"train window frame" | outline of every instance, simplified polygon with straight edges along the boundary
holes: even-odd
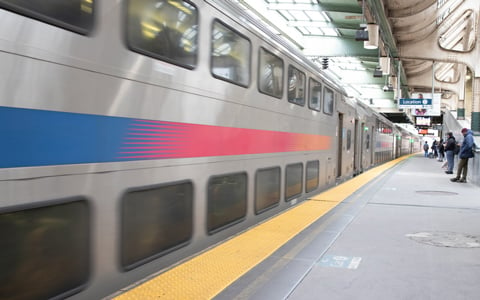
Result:
[[[209,235],[212,235],[221,231],[227,228],[235,225],[245,220],[246,218],[248,206],[248,175],[246,171],[237,172],[224,174],[215,175],[210,177],[207,184],[206,195],[206,230]],[[214,220],[212,225],[211,215],[215,212],[211,209],[213,204],[217,204],[221,202],[215,203],[211,203],[211,193],[212,181],[223,178],[228,180],[228,177],[232,177],[234,176],[244,176],[244,199],[239,202],[241,205],[243,201],[243,209],[240,213],[229,219],[223,222],[218,222],[218,220]],[[228,199],[233,199],[233,197],[230,193],[233,191],[230,191]],[[221,203],[225,204],[225,200]]]
[[[307,78],[305,72],[302,71],[289,63],[287,74],[287,98],[288,102],[292,103],[299,106],[305,106],[307,92],[306,89],[306,84]],[[303,92],[303,97],[294,97],[298,94],[302,94]],[[293,90],[294,95],[291,94]],[[294,85],[294,88],[291,86]]]
[[[321,111],[322,107],[323,87],[323,83],[315,79],[310,77],[309,80],[309,85],[308,92],[309,90],[308,96],[309,100],[308,105],[309,103],[309,108],[315,111]],[[315,106],[313,103],[315,102],[311,100],[314,98],[313,97],[313,93],[314,94],[312,90],[313,89],[312,84],[312,82],[316,83],[320,87],[318,94],[318,105]]]
[[[254,206],[254,210],[256,215],[260,214],[273,208],[278,206],[280,204],[281,194],[281,169],[279,165],[274,167],[262,168],[257,170],[255,174],[255,183]],[[269,171],[274,171],[278,172],[278,183],[277,181],[278,187],[277,191],[278,193],[278,199],[275,201],[271,201],[267,203],[264,201],[260,202],[263,204],[270,204],[268,205],[259,205],[259,194],[261,191],[260,186],[264,186],[266,185],[259,182],[260,174],[262,172],[267,172]],[[268,192],[270,191],[265,191]]]
[[[36,297],[44,298],[61,299],[77,294],[86,288],[91,280],[92,265],[92,222],[93,216],[89,199],[83,196],[74,196],[70,197],[43,201],[27,204],[15,205],[10,207],[0,208],[0,223],[5,230],[5,225],[1,220],[2,216],[7,214],[26,213],[29,211],[55,208],[66,205],[79,204],[84,207],[85,220],[83,222],[84,227],[82,232],[85,236],[83,246],[84,260],[80,259],[79,255],[70,253],[66,261],[76,261],[83,270],[83,274],[79,276],[81,282],[76,285],[60,291],[53,295],[36,295]],[[61,266],[62,278],[68,277],[70,274],[63,271],[70,266],[65,265],[65,261],[62,261]],[[54,222],[50,215],[49,222],[44,224],[51,227],[55,225],[66,225],[63,223]],[[61,243],[78,251],[79,246],[72,243]],[[79,238],[78,232],[75,234],[70,233],[68,236]],[[38,252],[42,250],[37,243],[35,248]],[[49,281],[53,276],[47,275],[44,277]],[[52,270],[51,262],[45,269]],[[12,249],[13,244],[8,247],[2,247],[2,249]],[[28,217],[30,223],[34,221],[31,215]],[[79,211],[76,207],[73,211],[78,214]],[[3,239],[1,239],[0,244],[7,242]],[[25,288],[25,284],[20,284],[21,288]],[[60,257],[54,254],[50,257]],[[29,285],[32,281],[27,279]],[[5,284],[5,286],[11,286],[11,284]],[[43,234],[48,231],[42,230]],[[61,215],[65,217],[65,212]],[[71,259],[73,255],[76,259]],[[22,280],[26,277],[21,276]],[[38,230],[39,226],[34,228]],[[11,235],[17,237],[19,235]],[[60,240],[57,236],[56,240]],[[45,240],[45,235],[42,240]],[[43,253],[41,256],[44,257]],[[38,264],[36,267],[39,268]],[[71,272],[76,274],[76,272]]]
[[[320,164],[319,160],[313,160],[311,161],[307,161],[305,169],[305,192],[308,193],[313,191],[317,189],[319,185],[320,175]],[[316,176],[309,179],[309,165],[312,165],[310,164],[315,164],[316,174]],[[315,185],[310,185],[309,187],[309,183],[310,179],[316,179]]]
[[[350,151],[352,142],[352,131],[351,129],[347,129],[346,138],[346,150],[349,151]]]
[[[193,62],[188,63],[186,58],[183,62],[179,59],[172,58],[172,55],[166,55],[158,53],[146,47],[139,46],[141,40],[140,37],[137,41],[133,42],[133,36],[132,31],[135,29],[131,21],[132,18],[129,13],[130,6],[133,2],[133,0],[126,0],[124,6],[124,18],[125,22],[124,27],[124,37],[127,48],[134,52],[162,61],[181,67],[191,70],[195,69],[198,65],[199,47],[200,12],[197,6],[192,2],[188,0],[182,0],[182,2],[187,4],[194,8],[195,14],[194,25],[190,26],[191,32],[195,32],[194,37],[190,40],[195,42],[190,46],[192,49],[192,55],[186,57]],[[149,27],[145,25],[146,29],[144,35],[150,33],[146,30],[154,31],[159,28]],[[169,51],[175,54],[181,53],[179,51]],[[188,45],[187,40],[182,44]],[[134,37],[138,37],[142,35],[139,34]],[[181,51],[184,53],[188,53],[188,51]],[[167,37],[168,41],[173,40]],[[152,0],[143,0],[147,2]],[[175,50],[179,50],[178,46]],[[197,29],[195,31],[191,28]],[[185,35],[186,30],[183,34]],[[169,1],[163,0],[167,2]]]
[[[120,199],[119,209],[120,221],[120,230],[119,247],[120,253],[119,258],[119,263],[124,271],[129,271],[174,251],[190,244],[193,236],[194,228],[194,183],[190,180],[182,180],[138,187],[129,188],[123,193]],[[180,239],[166,247],[155,248],[151,245],[149,254],[145,255],[139,259],[137,254],[137,259],[128,261],[125,258],[125,250],[124,243],[129,244],[126,238],[126,226],[125,217],[128,212],[125,203],[129,194],[146,192],[157,193],[149,196],[155,196],[159,199],[155,199],[157,203],[150,202],[145,205],[155,205],[161,208],[167,204],[160,202],[172,202],[171,199],[165,199],[165,194],[162,194],[162,189],[173,188],[182,186],[183,184],[191,189],[186,188],[183,192],[186,195],[184,201],[185,206],[189,206],[190,211],[185,214],[188,228],[185,238]],[[170,224],[161,224],[157,222],[158,228],[164,228]],[[138,206],[140,200],[148,201],[148,199],[135,199],[136,206]],[[145,222],[145,214],[141,214],[143,218]],[[156,216],[148,216],[151,217],[159,217],[158,213]],[[172,232],[165,232],[168,234],[172,234]],[[162,218],[157,218],[158,221]],[[177,200],[173,202],[179,202]],[[177,228],[177,226],[171,228]],[[142,230],[146,228],[145,226]]]
[[[335,106],[335,91],[329,87],[328,86],[324,86],[323,91],[323,113],[329,115],[333,115]],[[327,98],[327,94],[329,94],[331,95],[331,99],[329,98]]]
[[[224,22],[218,19],[214,19],[211,25],[210,38],[210,72],[214,78],[228,82],[245,88],[249,87],[251,83],[252,49],[252,43],[250,39]],[[242,75],[246,76],[246,80],[237,80],[215,73],[214,65],[217,57],[213,54],[215,53],[214,49],[216,49],[214,43],[215,41],[213,37],[215,36],[215,25],[219,24],[232,33],[237,36],[237,41],[242,40],[248,43],[248,53],[245,58],[246,64],[240,64],[240,70],[243,70]],[[226,57],[233,57],[233,55],[229,55]],[[236,72],[234,73],[238,75],[240,73]],[[230,60],[233,61],[233,59]]]
[[[82,26],[73,22],[68,22],[67,20],[63,20],[51,15],[46,14],[37,10],[33,7],[36,2],[34,1],[27,1],[31,7],[26,7],[25,4],[12,3],[11,0],[0,0],[0,8],[4,9],[23,16],[60,28],[73,32],[78,34],[87,36],[92,32],[95,25],[96,13],[96,0],[92,0],[91,7],[80,5],[80,11],[84,10],[87,13],[89,13],[85,10],[91,9],[90,17],[84,22],[87,26]],[[62,15],[64,15],[64,9],[59,9],[62,11]]]
[[[285,201],[290,201],[302,195],[303,191],[303,189],[304,183],[303,185],[304,177],[304,167],[302,162],[297,163],[287,164],[285,168]],[[295,193],[288,193],[289,183],[289,168],[298,167],[296,166],[300,166],[301,168],[300,172],[298,172],[300,175],[300,182],[296,183],[299,185],[299,191]]]
[[[285,63],[283,59],[275,54],[264,47],[260,47],[259,50],[258,60],[257,79],[257,87],[259,92],[270,96],[279,99],[283,99],[284,89],[285,65]],[[272,84],[276,83],[280,83],[280,90],[273,87],[271,92],[263,88],[266,85],[261,80],[263,77],[263,73],[260,71],[264,70],[264,62],[262,61],[263,57],[267,55],[273,59],[281,65],[281,74],[280,78],[276,82],[272,82]]]

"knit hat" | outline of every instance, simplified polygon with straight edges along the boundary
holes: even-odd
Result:
[[[467,132],[469,130],[466,128],[464,128],[460,131],[463,133]]]

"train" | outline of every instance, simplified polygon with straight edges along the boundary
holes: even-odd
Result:
[[[153,274],[167,270],[198,253],[370,168],[402,156],[420,151],[420,137],[390,121],[358,100],[348,96],[341,84],[246,12],[233,1],[209,0],[96,0],[46,1],[0,0],[0,213],[0,299],[96,299],[106,297]]]

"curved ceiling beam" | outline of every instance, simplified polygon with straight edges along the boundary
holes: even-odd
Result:
[[[423,39],[437,30],[437,8],[435,4],[426,7],[422,10],[418,10],[410,15],[401,17],[391,17],[390,20],[393,26],[393,29],[399,43],[406,42],[414,42]]]
[[[418,10],[411,14],[407,16],[397,17],[391,17],[389,18],[391,22],[396,34],[399,32],[412,32],[417,31],[428,24],[435,23],[437,18],[436,17],[438,11],[436,5],[432,5],[423,10]],[[397,10],[391,9],[389,10],[393,12]]]
[[[395,18],[408,16],[417,13],[418,11],[422,11],[434,4],[436,4],[437,0],[425,0],[421,1],[415,0],[385,0],[387,8],[391,8],[395,7],[395,10],[389,10],[389,16]]]
[[[444,25],[440,28],[441,32],[439,38],[439,43],[441,47],[447,50],[452,50],[462,52],[467,52],[473,49],[475,42],[476,38],[475,33],[476,21],[475,14],[473,10],[467,10],[455,19],[453,19],[456,16],[452,16],[452,18],[453,22],[447,22],[452,25]]]
[[[396,35],[397,39],[399,43],[412,43],[417,41],[422,40],[426,37],[432,34],[437,30],[437,26],[435,22],[428,24],[426,24],[421,28],[418,29],[418,31],[411,31],[404,33],[399,31]]]
[[[432,67],[432,63],[427,61],[421,60],[404,60],[403,62],[404,68],[406,72],[409,76],[423,75],[430,71],[431,74]]]

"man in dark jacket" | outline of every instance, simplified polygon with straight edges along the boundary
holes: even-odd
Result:
[[[429,147],[428,143],[426,140],[423,146],[424,152],[424,157],[428,157]]]
[[[454,162],[454,151],[456,146],[456,142],[455,137],[454,137],[452,132],[448,132],[447,135],[447,139],[445,149],[446,156],[447,162],[447,171],[444,172],[447,174],[453,174]]]
[[[463,128],[461,132],[464,137],[464,139],[460,149],[459,156],[459,162],[457,172],[457,176],[451,179],[452,182],[460,182],[465,183],[466,181],[468,169],[468,159],[473,157],[473,146],[474,142],[473,137],[473,132],[467,128]]]

